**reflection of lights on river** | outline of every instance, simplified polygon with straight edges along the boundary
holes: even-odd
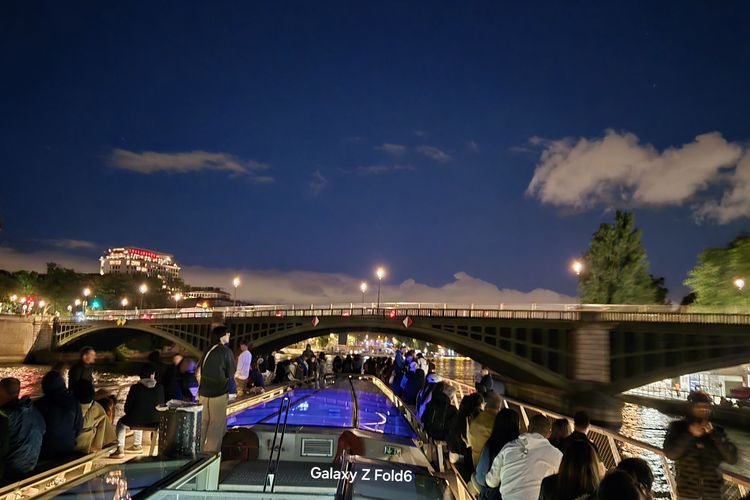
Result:
[[[131,498],[128,485],[127,477],[124,475],[122,470],[116,469],[108,472],[105,478],[105,484],[115,485],[115,489],[112,500],[130,500]]]

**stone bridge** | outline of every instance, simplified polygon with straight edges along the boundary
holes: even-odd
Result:
[[[177,310],[144,311],[140,313],[116,311],[100,313],[84,320],[61,318],[54,326],[53,349],[95,333],[120,328],[140,331],[163,337],[197,356],[207,346],[210,330],[218,324],[226,324],[232,333],[232,344],[246,339],[256,351],[271,351],[311,337],[344,332],[375,332],[413,338],[444,346],[466,355],[519,383],[536,385],[560,392],[579,392],[591,389],[613,394],[657,380],[682,374],[730,366],[750,361],[750,314],[733,313],[685,312],[664,308],[635,307],[631,308],[574,306],[554,309],[532,309],[480,308],[394,304],[386,307],[313,307],[304,309],[279,306],[230,308],[208,312]]]

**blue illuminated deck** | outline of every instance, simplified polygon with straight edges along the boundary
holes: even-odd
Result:
[[[287,394],[291,399],[291,406],[287,425],[321,427],[352,428],[354,424],[353,413],[352,387],[348,380],[342,379],[323,389],[295,389]],[[357,400],[357,429],[410,438],[417,437],[400,412],[373,383],[363,380],[352,380]],[[275,424],[281,401],[281,397],[248,409],[229,417],[227,421],[228,426],[250,426],[258,424]]]

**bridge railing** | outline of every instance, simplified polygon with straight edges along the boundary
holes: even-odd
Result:
[[[655,305],[547,304],[464,304],[395,302],[397,303],[358,303],[315,305],[263,305],[209,308],[187,308],[89,311],[85,316],[63,316],[60,321],[98,321],[211,318],[217,314],[226,318],[260,317],[363,316],[401,316],[455,318],[518,319],[531,319],[576,321],[584,318],[591,321],[612,322],[639,322],[750,325],[750,310],[738,308],[718,308],[691,306]]]
[[[620,461],[623,454],[631,456],[639,456],[648,461],[652,468],[658,468],[661,474],[655,474],[656,478],[654,486],[655,491],[660,490],[669,494],[670,499],[676,500],[676,480],[671,461],[666,456],[661,448],[639,440],[631,438],[613,430],[591,425],[588,436],[595,444],[607,470],[615,467]],[[534,414],[542,414],[551,419],[567,419],[573,425],[572,418],[546,409],[503,396],[503,403],[506,408],[517,409],[525,428],[528,424],[530,417]],[[727,484],[725,490],[725,498],[730,500],[739,499],[750,491],[750,477],[724,469],[722,473]],[[475,388],[467,384],[444,378],[443,381],[455,388],[454,402],[457,406],[463,396],[475,392]],[[661,478],[661,484],[657,484]]]

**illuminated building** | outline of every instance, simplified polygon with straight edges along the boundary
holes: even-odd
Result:
[[[158,278],[166,288],[170,283],[179,278],[180,267],[176,264],[172,255],[134,247],[109,248],[107,253],[100,258],[100,274],[120,273],[134,275],[145,275],[151,277]]]

